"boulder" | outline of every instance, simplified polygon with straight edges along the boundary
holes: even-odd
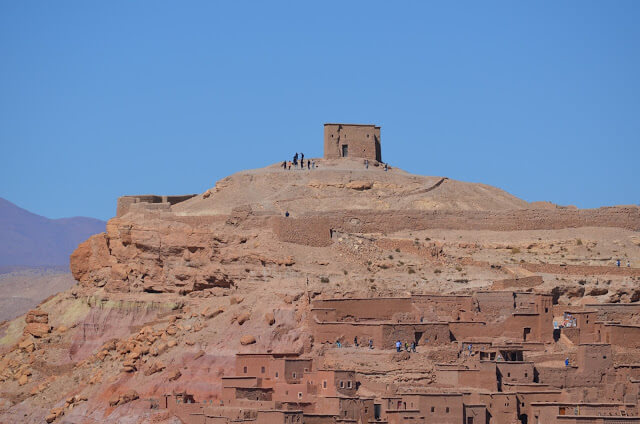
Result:
[[[49,414],[46,416],[45,420],[47,423],[51,423],[63,415],[64,415],[64,408],[62,407],[58,407],[50,410]]]
[[[268,325],[273,325],[275,322],[275,317],[273,312],[269,312],[265,314],[265,321],[266,321]]]
[[[240,340],[241,345],[246,345],[255,344],[256,342],[256,340],[254,336],[250,335],[245,335],[241,337]]]
[[[230,304],[231,305],[238,304],[242,303],[244,299],[243,297],[236,296],[232,296],[229,298]]]
[[[588,295],[593,296],[598,296],[607,294],[609,290],[607,288],[603,287],[593,287],[588,293]]]
[[[50,325],[43,323],[30,323],[25,326],[24,331],[24,335],[31,335],[37,338],[42,338],[50,332]]]
[[[359,191],[368,190],[372,188],[373,186],[373,182],[371,181],[353,181],[346,184],[347,188]]]
[[[213,308],[209,306],[208,305],[201,313],[201,314],[204,318],[209,319],[213,318],[223,313],[225,309],[219,308]]]
[[[182,374],[181,374],[180,370],[177,370],[177,369],[170,372],[168,378],[169,381],[174,381],[180,378]]]
[[[18,344],[18,347],[22,350],[28,353],[32,353],[35,349],[35,345],[33,341],[34,340],[28,339],[24,340]]]
[[[28,324],[33,323],[37,323],[48,324],[48,313],[40,310],[30,310],[27,314],[25,318],[25,322]]]
[[[238,316],[237,321],[239,325],[243,325],[244,323],[250,319],[250,315],[248,312],[244,312]]]
[[[109,401],[109,406],[117,406],[125,404],[130,402],[139,398],[138,393],[134,390],[129,390],[129,391],[119,394],[114,395]]]
[[[162,362],[158,361],[156,362],[155,362],[144,372],[145,376],[148,376],[161,371],[165,369],[166,367]]]

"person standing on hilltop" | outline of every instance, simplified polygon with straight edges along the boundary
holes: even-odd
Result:
[[[302,164],[301,168],[303,167],[304,163],[304,155],[301,151],[300,155],[301,163]]]
[[[287,161],[283,161],[282,166],[285,171],[287,168]]]

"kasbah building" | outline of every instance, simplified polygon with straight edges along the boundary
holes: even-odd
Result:
[[[410,358],[422,355],[431,366],[424,373],[425,384],[411,386],[400,381],[379,383],[369,380],[356,369],[340,368],[307,353],[280,351],[259,351],[236,354],[234,372],[222,377],[221,393],[197,397],[187,391],[168,393],[158,401],[156,407],[168,410],[186,424],[254,423],[259,424],[323,423],[456,424],[569,424],[640,423],[638,404],[640,393],[640,303],[587,303],[577,306],[562,305],[555,300],[556,294],[537,290],[543,283],[543,276],[532,273],[528,276],[496,280],[491,287],[460,294],[414,293],[372,297],[345,297],[309,299],[308,325],[314,342],[335,357],[355,353],[364,361],[375,361],[382,352],[392,357],[397,368]],[[382,166],[380,127],[374,125],[324,124],[324,160],[356,159],[376,167]],[[334,242],[337,231],[329,224],[317,230],[321,243]],[[153,200],[122,198],[118,208],[125,208],[127,202],[152,205]],[[437,246],[426,252],[434,258],[440,254]],[[170,202],[166,197],[154,203]]]

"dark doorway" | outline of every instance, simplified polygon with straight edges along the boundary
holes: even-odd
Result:
[[[348,157],[348,145],[342,145],[342,157]]]
[[[528,424],[528,418],[526,414],[522,414],[518,417],[521,424]]]
[[[376,421],[380,420],[381,414],[381,405],[379,404],[374,404],[374,418]]]
[[[523,340],[526,341],[527,341],[527,337],[531,332],[531,328],[524,328],[523,335]]]
[[[423,336],[423,332],[415,332],[415,344],[418,345]]]

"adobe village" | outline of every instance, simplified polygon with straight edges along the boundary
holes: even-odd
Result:
[[[138,195],[121,197],[105,232],[87,239],[71,256],[71,268],[78,285],[48,299],[25,316],[3,324],[0,330],[0,423],[106,423],[263,424],[322,423],[571,424],[640,423],[640,207],[620,206],[585,210],[542,202],[529,203],[492,186],[410,174],[384,162],[380,127],[373,125],[325,124],[323,157],[290,160],[228,176],[204,193],[184,196]]]

